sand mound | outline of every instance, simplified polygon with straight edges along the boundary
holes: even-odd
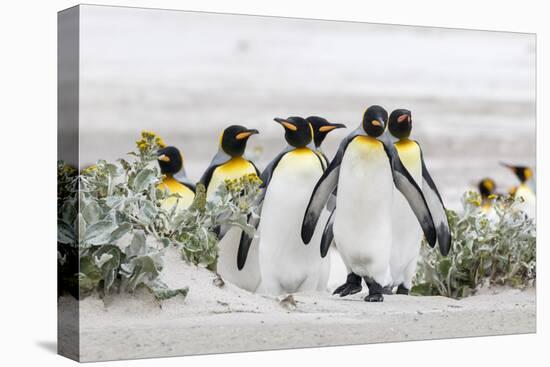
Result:
[[[95,296],[88,297],[80,302],[80,311],[84,325],[93,326],[100,318],[102,323],[112,321],[114,325],[122,320],[131,319],[138,322],[156,317],[169,320],[177,318],[238,312],[243,313],[258,313],[285,312],[286,310],[280,306],[277,299],[251,293],[227,282],[221,286],[214,284],[219,282],[217,275],[211,271],[189,264],[182,260],[178,251],[172,247],[166,250],[161,278],[170,288],[190,287],[187,297],[178,296],[160,303],[155,300],[151,293],[144,289],[140,289],[133,294],[122,293],[108,296],[103,300]]]
[[[296,294],[281,303],[282,298],[268,297],[250,293],[227,282],[219,288],[216,273],[184,263],[175,249],[168,249],[165,258],[165,266],[161,275],[163,281],[173,288],[190,287],[187,298],[178,296],[160,303],[145,289],[132,294],[117,294],[102,300],[95,296],[80,301],[80,359],[86,361],[274,349],[458,337],[534,332],[536,321],[536,296],[534,287],[524,291],[512,289],[493,288],[462,300],[455,300],[443,297],[386,296],[384,302],[372,304],[362,301],[366,291],[344,298],[332,296],[328,293],[311,292]]]

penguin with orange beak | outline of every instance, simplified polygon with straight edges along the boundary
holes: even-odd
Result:
[[[175,147],[169,146],[158,150],[157,160],[162,173],[164,177],[158,187],[167,191],[171,194],[177,194],[164,199],[161,205],[167,210],[171,210],[177,204],[177,210],[183,210],[189,208],[195,197],[195,185],[189,179],[186,174],[184,167],[182,153]]]
[[[279,295],[304,291],[324,290],[326,286],[320,281],[328,278],[325,273],[330,269],[324,265],[317,248],[304,246],[300,236],[301,216],[307,205],[308,199],[316,183],[323,173],[325,161],[317,152],[313,142],[314,134],[312,125],[303,118],[293,116],[286,118],[277,118],[273,119],[284,129],[284,136],[288,145],[270,162],[261,175],[264,188],[261,216],[258,229],[260,234],[259,253],[259,261],[261,273],[261,282],[257,292],[272,295]],[[242,260],[247,263],[246,248]],[[321,240],[319,231],[317,240]]]
[[[517,209],[518,209],[526,213],[528,217],[535,219],[536,217],[536,189],[534,171],[530,167],[519,165],[513,165],[501,162],[502,165],[510,170],[516,176],[519,181],[519,185],[512,190],[513,196],[521,198],[523,201],[517,205]]]
[[[218,151],[203,175],[200,181],[206,188],[207,201],[216,201],[218,188],[228,179],[237,179],[250,174],[255,174],[259,176],[259,171],[253,162],[245,158],[244,155],[249,137],[259,133],[257,129],[249,129],[240,125],[231,125],[221,133]],[[260,272],[258,267],[257,246],[252,246],[249,262],[244,266],[238,269],[237,258],[242,229],[236,227],[220,228],[220,237],[217,270],[223,279],[251,292],[255,291],[260,281]]]

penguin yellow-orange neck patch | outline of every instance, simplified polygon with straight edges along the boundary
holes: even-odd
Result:
[[[302,147],[300,148],[295,148],[293,151],[293,153],[302,154],[307,154],[314,153],[310,148],[306,147]]]
[[[253,165],[245,159],[241,157],[234,157],[216,169],[215,175],[227,175],[228,178],[236,178],[241,176],[245,174],[254,173],[256,172]]]
[[[369,136],[360,135],[354,140],[356,140],[360,143],[365,144],[376,146],[381,146],[382,144],[380,141],[373,137]]]
[[[192,194],[192,190],[175,179],[170,175],[169,175],[163,179],[163,181],[157,186],[161,189],[167,189],[169,192],[174,193],[184,193],[191,192]]]
[[[394,144],[396,146],[407,148],[407,147],[411,147],[415,145],[416,145],[415,142],[407,138],[402,138],[404,139],[401,139]]]

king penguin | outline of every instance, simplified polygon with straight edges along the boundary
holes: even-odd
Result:
[[[183,210],[188,208],[194,200],[195,194],[195,186],[187,177],[183,164],[183,156],[177,148],[172,146],[168,146],[159,150],[157,159],[161,172],[164,176],[163,181],[159,184],[159,188],[166,190],[172,194],[178,194],[178,197],[169,197],[163,200],[161,204],[164,209],[171,210],[177,202],[176,210]]]
[[[330,267],[327,280],[322,279],[320,283],[332,288],[340,284],[342,276],[348,273],[336,246],[331,237],[328,249],[321,249],[321,255],[325,264]],[[317,116],[310,116],[305,119],[312,125],[314,133],[314,144],[317,151],[323,159],[325,168],[329,165],[330,161],[322,149],[322,144],[329,132],[342,128],[346,128],[345,124],[331,123],[324,118]],[[336,190],[327,203],[326,210],[321,214],[320,223],[325,223],[336,208]]]
[[[444,207],[439,193],[427,169],[419,142],[410,139],[412,127],[412,120],[411,111],[404,109],[397,109],[390,114],[388,126],[389,132],[397,140],[394,145],[401,161],[414,180],[422,190],[432,215],[438,236],[438,241],[444,241],[441,247],[446,249],[450,247],[451,235]],[[405,197],[395,188],[392,211],[392,242],[390,264],[391,283],[388,284],[389,288],[397,287],[397,294],[408,295],[416,269],[423,233],[417,219]]]
[[[207,200],[212,201],[216,200],[216,194],[219,187],[227,179],[237,179],[245,175],[252,174],[260,175],[254,163],[243,157],[249,137],[259,132],[254,129],[249,129],[239,125],[231,125],[221,133],[218,151],[203,175],[200,181],[206,188]],[[248,263],[241,270],[237,266],[237,256],[242,229],[235,227],[221,229],[217,267],[217,271],[223,279],[251,292],[255,291],[260,281],[260,274],[258,266],[258,246],[252,246]]]
[[[386,110],[376,104],[365,111],[361,125],[343,140],[335,156],[313,190],[303,218],[301,236],[305,244],[311,243],[321,213],[334,190],[338,187],[336,202],[336,209],[326,225],[332,228],[336,244],[344,262],[353,274],[363,277],[369,289],[369,294],[364,301],[373,302],[383,301],[383,287],[391,277],[389,268],[392,240],[392,210],[394,185],[406,198],[419,221],[430,245],[435,246],[436,240],[436,230],[428,205],[421,190],[402,163],[389,137],[384,133],[388,117]]]
[[[481,198],[481,209],[488,219],[495,222],[498,218],[493,205],[496,194],[496,184],[494,180],[490,178],[485,178],[480,180],[478,184],[478,188]]]
[[[289,145],[271,161],[262,173],[261,178],[265,187],[260,221],[258,230],[260,234],[259,259],[261,274],[261,283],[258,291],[265,294],[274,295],[304,291],[325,291],[326,285],[320,285],[322,279],[326,279],[329,268],[324,265],[316,249],[305,247],[300,237],[301,216],[307,205],[308,199],[316,183],[323,173],[323,159],[312,144],[314,135],[312,125],[300,117],[290,117],[286,119],[274,118],[284,128],[286,141]]]
[[[514,197],[523,198],[523,202],[517,205],[517,209],[521,210],[526,213],[528,217],[536,219],[536,188],[534,174],[533,170],[531,168],[524,166],[516,166],[504,163],[500,163],[504,166],[511,170],[516,176],[521,183],[513,190]]]

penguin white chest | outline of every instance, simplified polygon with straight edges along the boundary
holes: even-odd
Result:
[[[261,234],[259,250],[260,266],[262,283],[260,288],[264,293],[274,294],[289,293],[298,291],[315,290],[318,284],[321,270],[321,259],[318,246],[305,246],[301,239],[301,223],[312,192],[323,171],[320,160],[316,154],[309,149],[304,148],[293,150],[285,155],[278,164],[274,171],[265,196],[259,230]]]
[[[389,160],[382,143],[372,137],[358,136],[348,146],[344,155],[340,169],[337,200],[337,209],[335,214],[334,229],[335,240],[345,263],[358,275],[371,277],[381,284],[387,276],[391,246],[391,216],[394,185]]]
[[[516,208],[520,210],[525,212],[530,218],[536,219],[536,197],[534,193],[531,189],[527,184],[520,184],[515,194],[515,196],[523,199],[523,202],[517,205]]]

